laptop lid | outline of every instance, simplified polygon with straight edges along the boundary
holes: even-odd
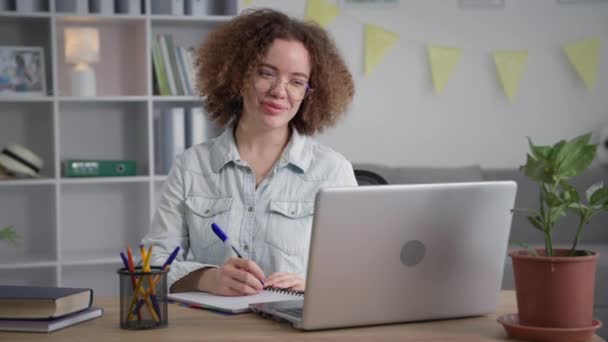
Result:
[[[316,200],[302,319],[296,326],[306,330],[483,315],[495,311],[501,286],[512,216],[510,211],[514,206],[517,184],[512,181],[491,182],[371,186],[347,188],[326,188],[319,191]]]

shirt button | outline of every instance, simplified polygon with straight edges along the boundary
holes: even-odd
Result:
[[[252,212],[253,211],[253,207],[249,206],[248,209],[249,212]]]
[[[246,173],[247,172],[249,175],[251,173],[251,169],[247,169]]]
[[[249,247],[246,243],[243,247],[244,250],[247,251],[249,250]]]

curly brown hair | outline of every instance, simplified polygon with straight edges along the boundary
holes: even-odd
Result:
[[[313,91],[303,101],[295,117],[291,120],[290,125],[301,134],[312,135],[334,125],[339,117],[345,112],[354,94],[354,83],[351,75],[335,44],[324,29],[312,22],[303,22],[271,9],[258,9],[247,11],[212,31],[198,49],[196,61],[197,73],[197,87],[207,113],[212,121],[224,126],[239,118],[243,109],[242,90],[250,80],[254,69],[263,59],[273,41],[277,38],[302,42],[309,53],[312,67],[309,83]]]

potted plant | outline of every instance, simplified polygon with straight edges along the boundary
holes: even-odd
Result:
[[[17,241],[19,237],[12,226],[9,226],[4,228],[0,229],[0,240],[5,240],[14,245],[16,245]]]
[[[591,328],[593,324],[593,310],[596,266],[599,253],[578,248],[582,231],[593,216],[608,209],[608,188],[601,182],[591,185],[582,197],[568,181],[588,168],[595,157],[597,145],[589,143],[592,134],[588,133],[568,141],[562,140],[551,146],[537,146],[529,139],[530,152],[527,156],[527,162],[521,168],[527,177],[539,184],[539,209],[513,209],[526,212],[530,224],[544,234],[544,248],[518,250],[508,253],[512,257],[518,308],[519,323],[528,326],[552,328]],[[570,248],[554,248],[552,237],[553,229],[560,218],[564,217],[568,213],[578,216],[578,225]]]

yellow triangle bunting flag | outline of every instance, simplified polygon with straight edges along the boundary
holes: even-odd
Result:
[[[308,0],[307,5],[305,17],[307,20],[311,20],[317,22],[321,26],[325,28],[332,22],[339,13],[339,8],[335,5],[330,3],[326,0]]]
[[[459,61],[462,49],[458,48],[452,48],[436,46],[429,46],[428,49],[429,60],[431,69],[432,79],[436,94],[440,94],[443,90],[449,78]]]
[[[517,94],[519,83],[523,75],[528,56],[528,51],[497,51],[493,53],[493,57],[502,86],[510,102],[512,102],[515,95]]]
[[[386,30],[374,25],[366,24],[365,27],[365,75],[368,77],[381,61],[390,48],[396,43],[399,38],[397,34]]]
[[[584,82],[587,88],[591,91],[594,89],[597,73],[599,61],[600,39],[598,37],[594,37],[563,46],[563,48],[570,62],[575,69],[579,76]]]
[[[251,5],[252,1],[253,0],[243,0],[243,6],[245,7],[249,7]]]

